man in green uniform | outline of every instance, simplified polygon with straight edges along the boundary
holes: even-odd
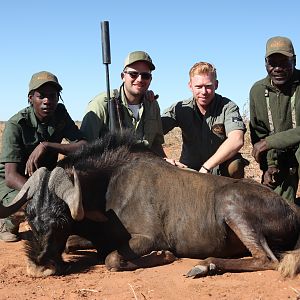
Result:
[[[205,62],[199,62],[192,67],[189,73],[190,78],[189,87],[191,89],[193,96],[186,100],[175,103],[163,113],[162,118],[163,130],[165,134],[175,127],[181,127],[183,142],[181,156],[178,163],[172,159],[167,159],[169,162],[179,166],[186,166],[202,173],[209,173],[237,178],[244,178],[244,167],[246,162],[238,152],[243,145],[245,128],[238,106],[230,100],[214,92],[218,86],[217,76],[215,67],[209,63]]]
[[[69,115],[64,105],[58,103],[62,88],[58,81],[57,77],[51,73],[43,71],[33,75],[30,81],[29,86],[28,101],[30,105],[13,116],[6,122],[2,140],[2,148],[0,162],[0,201],[5,205],[10,204],[20,189],[37,168],[44,166],[51,170],[55,167],[59,153],[66,155],[73,152],[86,143],[81,133],[74,122]],[[19,237],[18,235],[19,223],[22,221],[17,214],[5,219],[0,219],[0,240],[8,242],[18,241]],[[61,143],[64,138],[73,143],[65,144]]]
[[[156,69],[149,55],[143,51],[136,51],[128,54],[125,60],[124,68],[121,74],[121,78],[123,82],[119,89],[115,90],[111,93],[117,100],[119,108],[121,128],[133,129],[139,140],[159,155],[164,156],[162,145],[164,141],[160,116],[160,109],[157,101],[150,101],[146,100],[146,95],[152,79],[152,71]],[[108,124],[109,120],[108,111],[108,101],[106,93],[101,93],[89,102],[81,126],[81,130],[90,142],[98,138],[108,132]]]
[[[265,65],[268,74],[267,77],[255,83],[250,90],[250,126],[251,138],[253,146],[253,155],[259,164],[262,171],[262,183],[270,187],[280,195],[290,201],[295,201],[298,184],[299,174],[299,155],[300,129],[300,71],[295,68],[296,64],[296,57],[292,43],[289,38],[277,36],[269,39],[266,45]]]

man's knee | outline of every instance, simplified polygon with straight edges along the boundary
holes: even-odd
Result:
[[[18,235],[19,227],[20,223],[24,222],[25,218],[25,212],[23,207],[16,212],[8,217],[4,219],[0,219],[0,240],[7,241],[16,241],[19,239],[17,235]],[[4,196],[1,200],[2,204],[6,206],[12,203],[12,202],[18,193],[18,191],[16,190],[12,190]]]
[[[227,176],[232,178],[239,179],[244,178],[245,172],[245,167],[249,165],[249,161],[246,159],[244,159],[240,154],[240,156],[234,159],[228,161],[226,165],[226,170]]]

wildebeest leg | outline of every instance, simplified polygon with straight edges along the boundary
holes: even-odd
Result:
[[[268,270],[275,270],[278,264],[278,263],[268,260],[261,258],[250,258],[230,259],[216,258],[212,257],[201,261],[189,271],[186,275],[188,277],[203,277],[209,275],[221,274],[227,272],[253,271]]]
[[[111,271],[116,271],[135,270],[141,268],[148,268],[157,266],[167,264],[174,262],[177,258],[173,254],[173,253],[167,250],[162,250],[160,251],[153,251],[149,254],[144,255],[136,259],[128,260],[117,251],[110,253],[105,260],[105,264],[107,268]]]
[[[250,252],[252,256],[251,258],[243,259],[232,259],[212,258],[208,258],[200,262],[187,273],[187,277],[197,277],[227,272],[250,271],[268,270],[272,269],[273,270],[277,268],[279,262],[269,247],[264,236],[259,232],[255,231],[253,227],[247,221],[242,215],[231,211],[229,216],[225,217],[225,221],[229,227],[237,236]]]
[[[140,268],[147,268],[170,263],[176,260],[176,257],[169,251],[153,251],[153,242],[149,237],[145,236],[138,235],[134,235],[129,241],[128,245],[124,245],[117,250],[112,252],[107,256],[105,260],[105,264],[108,269],[112,271],[116,271],[133,270]]]

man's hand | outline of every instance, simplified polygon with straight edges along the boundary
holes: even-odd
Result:
[[[153,91],[151,90],[147,90],[146,93],[145,98],[150,102],[152,102],[158,99],[159,97],[159,95],[155,95]]]
[[[260,161],[260,154],[265,151],[268,150],[267,143],[265,139],[263,139],[253,145],[252,154],[252,155],[259,164]]]
[[[263,181],[262,183],[267,186],[271,188],[275,188],[278,183],[276,179],[279,172],[279,169],[277,167],[273,166],[274,167],[268,167],[268,170],[264,173],[263,177]]]
[[[187,167],[186,165],[182,163],[177,160],[169,158],[166,158],[165,156],[164,160],[171,164],[180,168],[187,168]]]
[[[199,171],[200,173],[207,174],[211,173],[211,170],[207,168],[203,165],[202,165]]]
[[[40,163],[40,162],[42,158],[46,152],[46,146],[41,142],[33,151],[30,155],[26,163],[25,171],[25,175],[27,175],[32,176],[33,172],[41,166]]]

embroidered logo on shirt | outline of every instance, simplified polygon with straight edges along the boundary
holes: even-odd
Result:
[[[212,132],[217,135],[225,135],[225,128],[224,124],[214,124],[212,127]]]

